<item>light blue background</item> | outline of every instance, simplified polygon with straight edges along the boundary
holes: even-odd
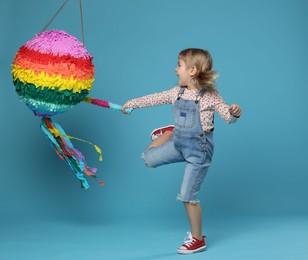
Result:
[[[218,88],[227,103],[240,103],[244,114],[236,125],[228,125],[217,115],[215,129],[215,153],[213,163],[200,194],[204,215],[204,232],[208,237],[209,251],[187,258],[228,259],[308,259],[308,218],[307,116],[308,22],[308,2],[303,0],[215,1],[189,0],[131,0],[95,1],[83,1],[86,48],[94,57],[96,77],[90,96],[121,104],[129,99],[171,88],[178,82],[175,73],[178,51],[190,47],[207,48],[214,58],[214,69],[219,72]],[[58,158],[39,128],[40,120],[18,99],[11,81],[10,66],[17,50],[43,28],[63,1],[31,0],[2,0],[1,4],[0,29],[1,142],[0,223],[0,259],[168,259],[179,258],[175,251],[189,227],[184,207],[174,199],[179,190],[184,164],[170,165],[152,170],[145,167],[140,156],[150,141],[149,133],[155,128],[172,122],[171,107],[167,106],[136,110],[130,116],[82,103],[71,110],[54,118],[69,134],[94,142],[102,148],[104,160],[101,164],[93,147],[77,142],[73,143],[86,155],[89,165],[99,167],[98,176],[107,184],[103,188],[90,179],[90,190],[81,190],[79,183],[67,165]],[[68,3],[48,29],[62,29],[81,39],[78,0]]]

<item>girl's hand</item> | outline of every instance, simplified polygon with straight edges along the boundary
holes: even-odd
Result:
[[[122,113],[126,114],[130,114],[130,113],[132,110],[133,109],[130,109],[127,105],[127,101],[122,107],[121,112],[122,110]],[[129,112],[127,111],[131,111]]]
[[[241,116],[242,112],[241,107],[239,105],[235,104],[234,104],[230,106],[229,109],[230,114],[235,117],[238,118]]]

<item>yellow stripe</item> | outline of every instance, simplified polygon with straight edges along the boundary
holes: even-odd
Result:
[[[18,79],[24,83],[29,83],[35,85],[38,89],[38,87],[42,87],[42,88],[46,87],[53,90],[53,89],[57,88],[61,91],[66,90],[71,90],[74,92],[79,92],[82,90],[86,90],[90,91],[95,78],[91,78],[86,80],[75,80],[73,76],[70,77],[70,79],[65,79],[60,75],[53,75],[51,76],[47,73],[43,72],[36,74],[31,70],[24,70],[21,66],[13,64],[12,74],[14,80]]]
[[[67,135],[64,135],[60,133],[58,129],[54,128],[50,129],[49,127],[49,131],[56,137],[62,136],[63,137],[76,140],[84,142],[94,146],[95,150],[99,153],[100,157],[99,156],[99,161],[102,161],[102,152],[100,148],[96,145],[91,142],[75,137]]]

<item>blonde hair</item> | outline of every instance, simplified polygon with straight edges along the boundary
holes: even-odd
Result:
[[[195,67],[196,67],[197,71],[196,75],[193,78],[194,81],[197,82],[197,86],[202,88],[203,89],[213,91],[215,88],[215,81],[218,76],[218,73],[212,70],[213,64],[212,58],[209,52],[206,50],[194,48],[187,48],[189,49],[182,50],[179,54],[179,59],[182,59],[185,63],[188,68]]]

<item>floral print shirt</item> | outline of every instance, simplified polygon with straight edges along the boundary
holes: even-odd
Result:
[[[213,130],[214,126],[214,113],[217,112],[226,122],[231,123],[235,123],[237,120],[237,118],[231,115],[229,111],[229,107],[224,101],[217,90],[212,91],[214,92],[206,91],[202,98],[198,97],[199,90],[195,89],[193,90],[185,89],[184,93],[180,97],[187,100],[193,100],[200,99],[200,120],[204,131],[209,132]],[[128,107],[134,109],[138,108],[156,106],[164,104],[173,104],[177,100],[180,87],[178,86],[169,90],[161,92],[148,95],[138,98],[130,100],[126,103]]]

